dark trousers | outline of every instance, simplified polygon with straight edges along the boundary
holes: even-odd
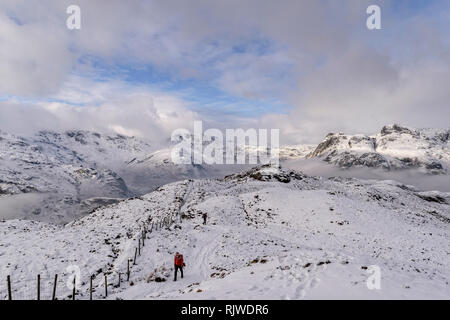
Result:
[[[180,266],[176,266],[175,264],[175,268],[174,281],[178,280],[177,279],[177,275],[178,269],[180,270],[181,274],[181,278],[183,278],[183,268]]]

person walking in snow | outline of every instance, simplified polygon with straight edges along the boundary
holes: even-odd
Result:
[[[206,225],[207,215],[207,213],[203,213],[202,217],[203,219],[203,225]]]
[[[183,255],[178,252],[176,252],[174,259],[174,268],[175,266],[174,281],[178,280],[177,279],[177,274],[179,268],[181,273],[181,278],[183,278],[183,268],[185,265],[183,259]]]

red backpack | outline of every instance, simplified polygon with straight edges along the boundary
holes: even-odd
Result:
[[[174,262],[176,266],[182,267],[183,265],[183,255],[179,254],[177,255],[175,255],[175,257]]]

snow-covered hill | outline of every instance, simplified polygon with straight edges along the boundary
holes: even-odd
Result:
[[[105,273],[108,277],[110,299],[217,299],[381,298],[449,298],[450,264],[450,193],[423,192],[393,181],[367,181],[354,179],[310,177],[295,171],[285,172],[278,168],[262,167],[221,179],[187,180],[166,185],[144,196],[126,200],[98,209],[90,215],[63,226],[23,220],[8,220],[0,223],[0,275],[11,275],[13,298],[34,298],[36,274],[41,274],[43,296],[50,297],[54,274],[59,273],[58,299],[68,298],[72,292],[66,287],[70,270],[79,268],[81,280],[77,299],[89,299],[89,277],[94,274],[94,298],[103,298]],[[125,281],[118,287],[118,271],[126,281],[127,258],[133,259],[143,228],[150,230],[153,224],[153,231],[148,233],[136,265],[132,265],[130,282]],[[186,264],[185,278],[173,283],[172,267],[174,251],[183,252]],[[369,290],[366,285],[368,271],[373,264],[381,268],[381,290]],[[156,229],[156,225],[164,218],[172,220],[171,226]],[[0,281],[0,297],[6,298],[6,281]],[[203,212],[208,214],[208,224],[203,226],[200,219]]]
[[[154,145],[147,140],[119,135],[108,135],[87,131],[72,131],[62,132],[42,131],[31,137],[19,137],[0,131],[0,218],[24,218],[41,221],[66,223],[89,212],[99,206],[116,202],[127,197],[145,194],[164,184],[189,178],[220,177],[243,168],[230,166],[178,165],[172,163],[170,155],[171,149],[166,146]]]
[[[137,188],[142,193],[147,193],[154,190],[157,187],[171,182],[195,178],[221,178],[229,174],[234,173],[247,168],[251,168],[251,165],[239,165],[235,164],[229,165],[217,165],[213,164],[209,165],[205,163],[201,164],[175,164],[171,157],[172,147],[167,147],[135,159],[129,162],[126,167],[122,170],[127,177],[127,181]]]
[[[415,129],[404,127],[398,125],[384,126],[380,133],[371,136],[363,135],[348,135],[341,133],[331,133],[327,135],[323,142],[318,145],[315,150],[308,154],[306,158],[319,158],[326,162],[345,168],[360,166],[374,168],[381,168],[389,170],[400,169],[418,169],[425,173],[436,174],[446,174],[450,167],[450,129],[443,130],[431,129]]]
[[[105,197],[111,202],[113,198],[124,198],[133,194],[121,176],[120,170],[125,166],[125,162],[137,154],[144,154],[151,150],[151,146],[143,141],[118,135],[113,136],[101,135],[97,133],[84,131],[71,131],[60,133],[46,131],[29,138],[20,137],[0,132],[0,216],[29,217],[31,213],[34,218],[49,221],[69,221],[98,205],[105,202]]]
[[[156,145],[143,139],[118,135],[110,135],[93,132],[72,130],[65,132],[42,131],[31,137],[19,137],[0,131],[0,218],[23,218],[51,222],[65,223],[88,213],[93,209],[105,204],[110,204],[131,196],[139,196],[150,192],[159,186],[176,181],[195,178],[219,178],[232,173],[249,169],[250,165],[218,165],[174,164],[171,159],[171,145]],[[450,130],[410,129],[395,125],[384,127],[380,133],[375,136],[334,134],[328,135],[325,140],[316,147],[312,145],[283,146],[279,148],[280,162],[286,164],[291,163],[293,168],[298,168],[309,172],[302,162],[298,167],[295,161],[305,159],[319,159],[342,168],[383,168],[388,170],[411,168],[424,173],[439,173],[446,178],[450,162],[449,140]],[[248,146],[245,150],[250,153],[259,151]],[[311,174],[326,175],[317,170]]]

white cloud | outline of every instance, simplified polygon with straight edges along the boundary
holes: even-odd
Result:
[[[12,18],[8,17],[5,13],[0,11],[0,41],[2,49],[0,51],[0,93],[30,96],[46,94],[57,89],[64,80],[67,74],[71,69],[73,61],[73,57],[68,48],[66,40],[63,35],[63,28],[51,28],[50,26],[37,24],[27,25],[18,25]]]
[[[27,135],[39,130],[52,130],[83,129],[104,132],[113,132],[128,135],[134,135],[150,137],[155,141],[164,141],[168,139],[172,131],[181,127],[188,127],[198,116],[187,108],[187,103],[177,97],[144,87],[131,87],[127,84],[118,82],[106,83],[99,83],[79,78],[70,82],[72,86],[64,87],[58,95],[58,102],[38,101],[32,101],[25,103],[15,98],[5,102],[0,102],[0,129],[10,132]],[[83,102],[83,106],[75,106],[67,103],[63,100],[70,98]]]
[[[34,114],[40,124],[32,124],[28,127],[57,126],[119,128],[123,131],[157,135],[176,125],[183,126],[196,116],[177,95],[126,86],[120,81],[111,80],[93,85],[87,78],[97,76],[95,65],[80,64],[80,57],[92,56],[101,59],[105,64],[118,62],[135,66],[150,64],[153,68],[167,72],[175,79],[200,79],[238,98],[278,100],[293,107],[289,115],[271,114],[258,119],[226,118],[237,125],[255,125],[281,127],[288,141],[318,141],[329,131],[373,132],[386,123],[399,122],[414,126],[445,126],[449,115],[450,37],[445,12],[450,7],[448,3],[438,2],[423,11],[403,13],[393,9],[394,0],[379,1],[382,10],[383,30],[369,31],[365,28],[366,10],[370,0],[326,1],[270,1],[248,0],[211,1],[207,0],[127,1],[113,0],[107,1],[78,0],[77,5],[81,6],[82,28],[79,32],[65,29],[66,7],[73,3],[68,0],[31,2],[24,0],[3,0],[0,6],[0,95],[24,96],[44,100],[47,96],[63,101],[26,107],[17,101],[2,103],[0,124],[8,126],[8,118],[20,118],[22,113]],[[251,48],[237,53],[232,50],[235,45],[250,42],[255,39],[264,39],[269,45],[267,52],[258,52],[258,48]],[[87,105],[83,107],[65,105],[64,100]],[[214,120],[220,123],[224,116],[218,111]]]

